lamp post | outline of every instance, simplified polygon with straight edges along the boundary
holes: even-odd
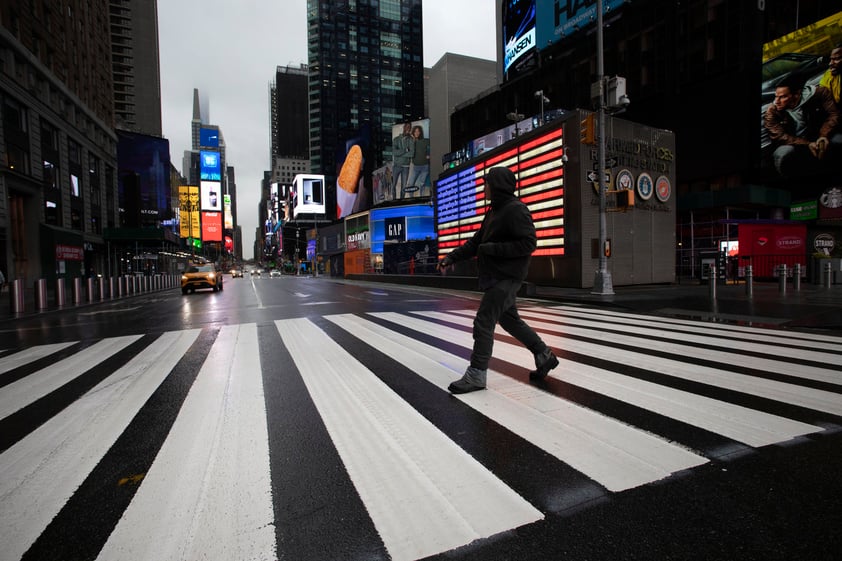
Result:
[[[545,97],[543,90],[539,90],[534,93],[535,97],[540,99],[540,125],[543,125],[545,122],[544,114],[545,116],[544,104],[550,102],[549,98]]]
[[[600,295],[614,295],[611,275],[607,265],[607,231],[606,204],[605,161],[605,90],[604,67],[603,38],[603,0],[597,0],[597,65],[598,99],[597,103],[598,115],[597,129],[598,141],[599,213],[599,267],[595,274],[594,285],[592,293]]]

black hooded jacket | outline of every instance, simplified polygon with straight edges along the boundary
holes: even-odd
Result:
[[[490,188],[491,208],[487,213],[479,230],[461,246],[448,254],[447,259],[453,262],[477,256],[480,287],[485,290],[500,280],[511,279],[522,281],[526,278],[531,255],[538,243],[530,209],[515,195],[516,181],[514,173],[506,167],[493,167],[484,178]]]

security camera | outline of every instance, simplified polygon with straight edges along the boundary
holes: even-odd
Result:
[[[621,107],[625,107],[629,106],[631,102],[630,98],[626,95],[621,95],[618,100]]]

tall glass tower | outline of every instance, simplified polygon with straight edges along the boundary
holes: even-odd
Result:
[[[362,145],[365,158],[364,174],[391,160],[392,125],[424,117],[422,0],[308,0],[308,41],[310,148],[311,170],[326,176],[328,205],[335,203],[335,180],[350,143]]]

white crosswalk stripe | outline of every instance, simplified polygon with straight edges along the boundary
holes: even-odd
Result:
[[[391,560],[413,560],[441,553],[543,519],[549,511],[510,477],[497,472],[458,443],[449,428],[431,421],[384,372],[399,362],[401,373],[419,381],[423,399],[437,399],[465,369],[472,344],[473,310],[344,314],[279,320],[269,324],[245,324],[165,333],[141,342],[142,335],[101,339],[72,348],[78,341],[27,348],[0,358],[0,429],[27,422],[51,396],[62,395],[68,404],[38,421],[0,453],[0,561],[21,559],[39,540],[133,422],[143,421],[144,406],[178,367],[187,372],[183,401],[170,404],[172,421],[148,460],[148,471],[138,475],[139,486],[114,515],[114,526],[90,557],[101,559],[274,559],[285,556],[277,518],[284,509],[273,495],[272,455],[269,418],[266,379],[284,371],[303,383],[296,400],[308,400],[324,428],[355,493]],[[598,309],[523,306],[522,315],[560,356],[560,366],[550,373],[549,380],[634,409],[617,413],[525,379],[534,357],[499,329],[486,391],[458,396],[444,405],[489,421],[608,494],[626,491],[704,465],[715,457],[692,440],[699,433],[748,449],[786,442],[839,426],[842,412],[842,337],[642,316]],[[687,441],[634,425],[644,415],[687,435]],[[260,360],[269,340],[283,347],[290,364],[266,364]],[[66,390],[78,377],[101,375],[77,395]],[[135,353],[113,372],[107,359],[120,353]],[[195,349],[200,341],[206,341],[207,357]],[[44,369],[44,358],[60,357]]]

